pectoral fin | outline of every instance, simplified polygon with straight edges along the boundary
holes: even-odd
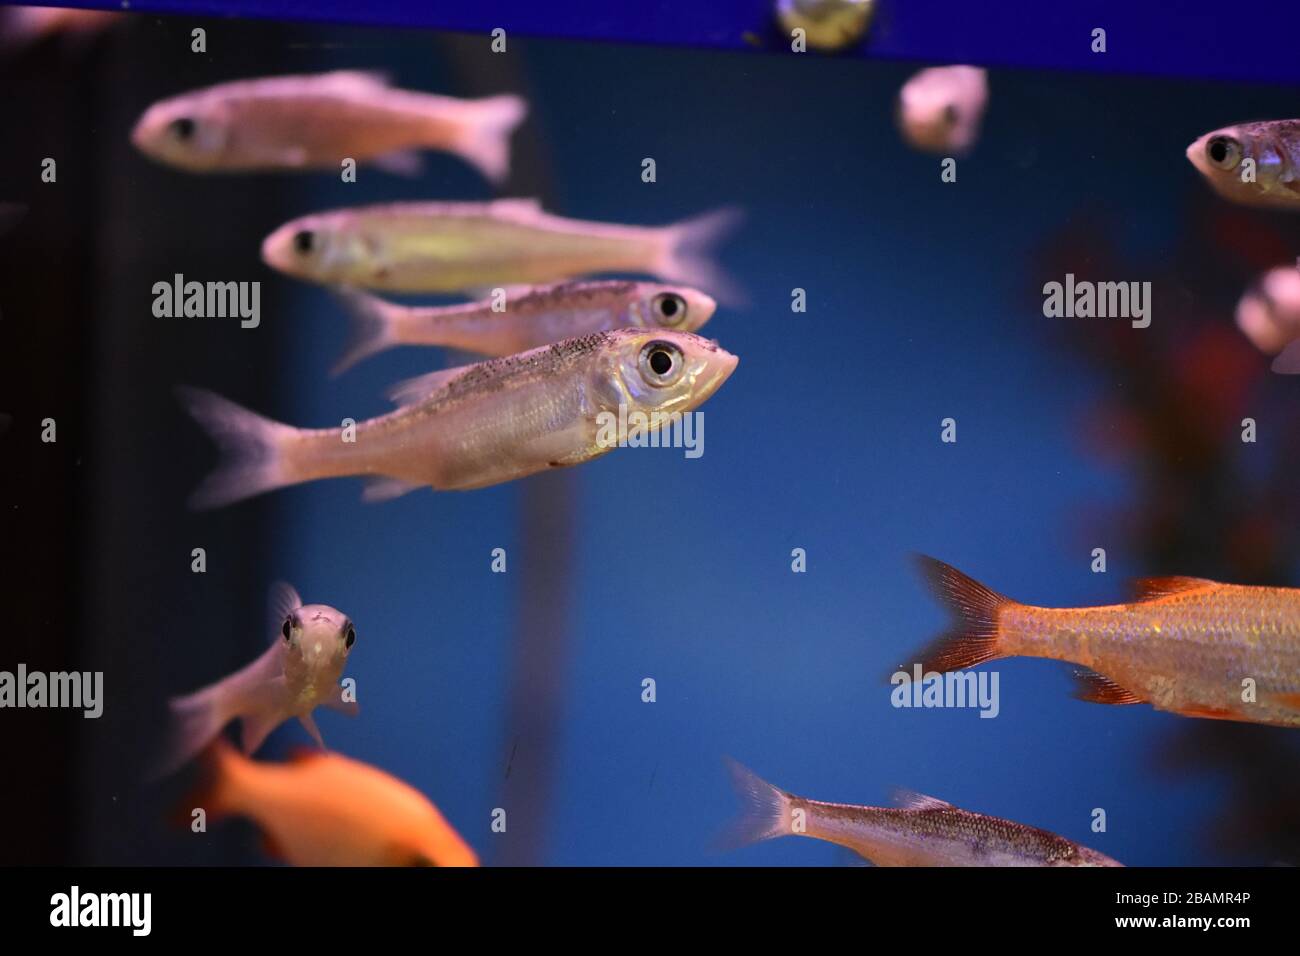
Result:
[[[311,713],[300,714],[298,719],[302,725],[308,732],[319,747],[323,750],[325,747],[323,739]]]
[[[344,714],[350,717],[355,717],[359,715],[359,704],[354,700],[344,700],[340,693],[323,700],[322,704],[330,709]]]

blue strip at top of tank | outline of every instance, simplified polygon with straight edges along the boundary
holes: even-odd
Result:
[[[1300,84],[1300,63],[1293,34],[1295,4],[1286,0],[1257,0],[1245,6],[1214,0],[1087,0],[878,0],[868,38],[844,55],[932,62],[1078,70],[1094,72]],[[127,0],[95,0],[71,5],[143,12],[324,21],[488,33],[497,27],[517,35],[777,52],[788,49],[788,40],[775,29],[774,0],[657,0],[653,3],[600,0],[365,0]],[[1106,52],[1094,52],[1094,30],[1106,30]]]

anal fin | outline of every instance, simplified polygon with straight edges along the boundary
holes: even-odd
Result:
[[[1124,688],[1106,676],[1087,669],[1079,669],[1075,675],[1078,685],[1075,697],[1080,700],[1097,703],[1123,705],[1145,703],[1145,699]]]

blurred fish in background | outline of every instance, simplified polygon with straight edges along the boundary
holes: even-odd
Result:
[[[345,158],[406,175],[418,175],[422,170],[419,149],[443,150],[459,156],[496,184],[509,175],[510,136],[527,114],[526,101],[511,93],[472,101],[393,88],[383,73],[343,70],[314,75],[283,76],[235,81],[172,97],[151,106],[135,125],[130,139],[141,152],[160,162],[194,172],[338,169]]]
[[[959,65],[925,69],[914,75],[901,89],[898,100],[898,122],[905,140],[916,149],[927,152],[963,155],[973,148],[979,134],[988,99],[987,71],[979,67]]]
[[[203,778],[192,794],[178,807],[178,817],[188,823],[193,809],[203,809],[211,822],[231,815],[250,818],[261,830],[264,851],[273,858],[298,866],[477,866],[477,855],[425,796],[402,781],[373,766],[333,753],[301,753],[286,763],[252,762],[219,737],[205,754],[200,771]]]
[[[461,292],[537,283],[610,272],[648,273],[666,281],[686,283],[725,298],[738,299],[739,293],[709,258],[712,246],[736,226],[740,214],[727,208],[662,227],[626,226],[569,219],[546,213],[536,199],[504,199],[491,202],[404,202],[343,209],[300,217],[275,230],[262,244],[262,259],[272,268],[307,281],[398,292]]]
[[[0,54],[18,53],[49,38],[61,37],[77,41],[84,41],[117,22],[121,17],[117,13],[64,7],[6,6],[0,8]]]
[[[1277,356],[1271,366],[1273,371],[1288,374],[1300,373],[1300,349],[1292,345],[1300,336],[1300,263],[1296,266],[1280,266],[1270,270],[1257,280],[1245,293],[1237,307],[1236,320],[1239,328],[1262,353]]]

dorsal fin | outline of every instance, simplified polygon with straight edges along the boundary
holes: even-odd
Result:
[[[391,74],[382,70],[336,70],[314,76],[313,78],[319,88],[332,89],[345,93],[357,90],[370,90],[386,88],[391,85]]]
[[[436,371],[398,382],[387,391],[387,397],[400,407],[417,403],[447,385],[473,367],[465,365]]]
[[[286,582],[278,581],[272,585],[268,601],[268,629],[272,642],[282,638],[281,630],[285,620],[291,612],[303,606],[303,602],[294,588]]]
[[[489,204],[493,217],[528,224],[544,213],[540,199],[525,197],[512,197],[493,200]]]
[[[897,788],[894,792],[894,799],[900,809],[911,810],[928,810],[955,809],[954,805],[938,798],[922,794],[903,788]]]
[[[1203,578],[1183,576],[1167,576],[1138,579],[1134,584],[1136,602],[1153,600],[1179,593],[1217,586],[1218,582]]]

